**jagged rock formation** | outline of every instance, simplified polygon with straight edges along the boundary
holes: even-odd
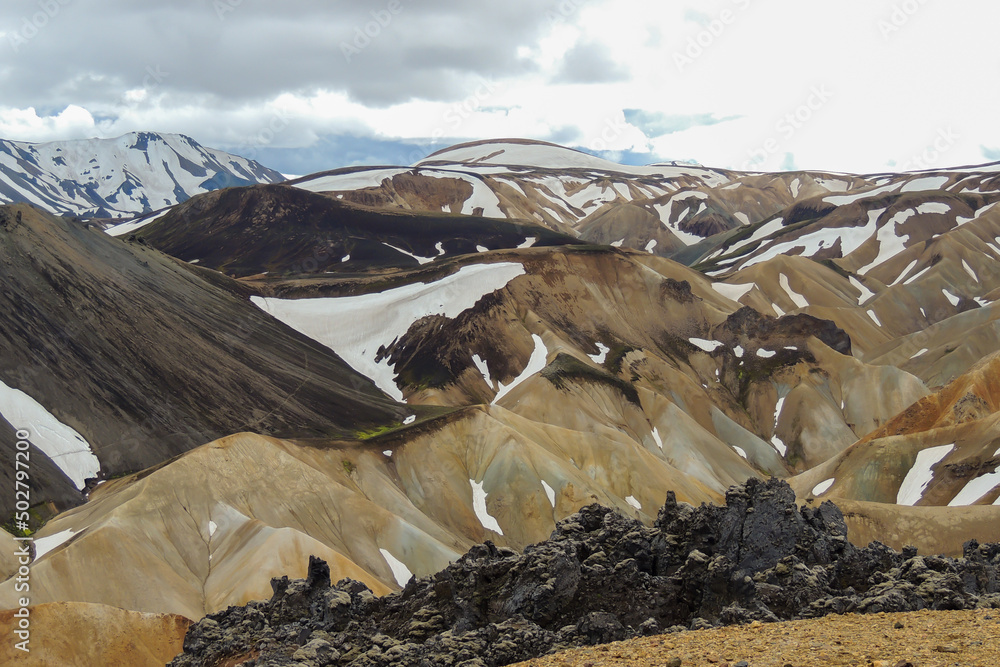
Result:
[[[362,585],[345,580],[332,587],[327,564],[312,558],[306,580],[274,579],[272,599],[219,613],[194,624],[184,641],[184,652],[170,664],[174,667],[226,664],[396,666],[461,665],[465,667],[504,665],[571,646],[606,642],[679,628],[822,616],[829,613],[899,611],[926,609],[1000,608],[1000,544],[981,545],[971,540],[959,559],[922,556],[911,548],[899,553],[877,543],[859,549],[848,542],[842,514],[831,502],[816,508],[797,508],[793,491],[783,482],[771,480],[729,489],[726,506],[688,506],[669,496],[651,529],[601,506],[591,505],[560,523],[548,541],[530,547],[520,554],[488,544],[475,547],[439,574],[410,581],[402,592],[377,599]]]

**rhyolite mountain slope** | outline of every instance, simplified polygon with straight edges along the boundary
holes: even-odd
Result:
[[[720,502],[729,486],[769,476],[787,478],[803,504],[832,498],[845,506],[850,537],[956,555],[970,536],[993,540],[999,524],[996,365],[1000,214],[991,166],[937,173],[862,176],[812,173],[748,174],[681,165],[627,167],[538,142],[503,141],[454,146],[413,167],[342,169],[287,183],[203,193],[98,242],[82,236],[55,254],[85,241],[116,260],[94,275],[70,272],[55,294],[79,281],[139,285],[124,292],[139,305],[110,319],[158,322],[166,341],[226,329],[234,316],[260,323],[262,334],[206,356],[220,371],[185,374],[191,390],[174,380],[201,344],[137,350],[126,366],[143,368],[130,393],[176,404],[213,390],[220,420],[171,460],[156,434],[134,442],[135,451],[160,465],[101,484],[86,503],[54,518],[39,532],[38,601],[76,600],[195,617],[269,594],[269,578],[285,571],[303,577],[307,555],[322,554],[334,571],[383,592],[437,571],[483,539],[518,550],[549,536],[559,520],[596,501],[650,524],[669,489],[684,503]],[[277,350],[310,348],[294,372],[308,383],[270,394],[247,369],[271,376],[275,336],[292,337]],[[66,386],[19,386],[83,435],[96,427],[75,409]],[[188,298],[184,312],[149,299],[180,298],[203,283],[227,296]],[[74,355],[95,347],[108,359],[99,326],[91,336],[68,335]],[[152,345],[161,334],[142,326],[113,345]],[[114,590],[81,574],[96,566],[118,573]],[[74,307],[39,287],[37,294],[54,314]],[[2,323],[11,339],[34,317],[23,313]],[[57,261],[31,246],[42,276],[53,273]],[[12,604],[12,581],[0,585],[0,605]],[[276,422],[268,429],[246,416],[248,411]],[[83,382],[74,401],[98,390]],[[32,276],[26,255],[17,276]],[[162,264],[187,282],[167,280]],[[278,418],[302,409],[309,419]]]
[[[115,239],[89,224],[56,217],[24,205],[0,207],[0,339],[4,345],[0,363],[0,447],[12,461],[16,429],[28,429],[36,448],[31,451],[31,494],[36,504],[54,500],[60,510],[85,501],[85,489],[97,481],[154,466],[206,442],[240,430],[287,436],[311,437],[345,435],[411,414],[406,407],[395,404],[328,350],[270,318],[249,302],[246,288],[224,276],[181,262],[144,245]],[[0,500],[5,520],[14,506],[13,494]],[[5,483],[12,484],[14,470],[11,466],[0,474]]]
[[[112,139],[96,139],[34,143],[0,140],[0,203],[29,203],[55,214],[99,218],[122,218],[158,210],[184,201],[193,195],[226,187],[259,183],[275,183],[285,180],[282,175],[251,160],[203,146],[185,135],[134,132]]]

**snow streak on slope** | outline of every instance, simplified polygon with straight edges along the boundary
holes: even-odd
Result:
[[[416,283],[374,294],[344,297],[289,300],[272,298],[252,297],[253,303],[286,324],[333,350],[357,371],[372,379],[383,392],[401,402],[404,397],[395,382],[395,372],[386,358],[376,362],[379,348],[390,345],[405,335],[412,324],[423,317],[438,315],[453,318],[474,305],[483,296],[506,286],[510,281],[525,273],[520,263],[498,263],[466,266],[454,274],[432,283]]]
[[[110,236],[121,236],[138,230],[142,228],[167,214],[170,209],[166,208],[158,212],[132,220],[128,222],[116,225],[105,230]]]
[[[34,538],[33,542],[35,547],[35,556],[34,560],[37,561],[45,555],[70,540],[75,533],[70,528],[50,536]]]
[[[504,533],[495,518],[489,515],[486,503],[487,494],[483,488],[483,482],[476,482],[471,479],[469,481],[472,488],[473,496],[473,508],[477,517],[484,528],[495,532],[502,536]]]
[[[803,256],[810,257],[822,249],[831,247],[839,241],[844,256],[848,255],[859,247],[875,233],[877,220],[886,209],[880,209],[873,211],[869,211],[869,220],[865,227],[854,227],[830,228],[807,234],[793,240],[779,243],[772,245],[773,240],[764,241],[760,246],[768,248],[763,252],[753,257],[743,264],[741,268],[746,268],[769,260],[797,248],[805,248],[799,253]],[[765,231],[763,227],[758,233]]]
[[[950,507],[971,505],[980,499],[999,485],[1000,485],[1000,470],[994,472],[982,475],[969,481],[966,486],[962,489],[948,505]]]
[[[405,587],[407,583],[413,575],[408,568],[403,562],[396,558],[386,549],[380,548],[379,550],[389,567],[397,584],[401,587]]]
[[[504,396],[531,376],[545,368],[547,357],[547,349],[541,337],[536,334],[532,335],[535,347],[526,366],[519,376],[513,380],[511,384],[507,385],[498,382],[499,390],[493,401],[494,405]]]
[[[398,174],[406,173],[407,169],[401,168],[389,168],[385,169],[369,169],[353,171],[346,173],[321,175],[310,177],[305,180],[294,183],[295,187],[318,193],[361,189],[379,186],[384,180],[389,179]]]
[[[7,420],[15,430],[23,429],[29,432],[28,440],[53,461],[80,490],[84,489],[86,479],[97,477],[101,467],[100,462],[94,454],[88,442],[77,432],[57,419],[39,403],[26,393],[10,387],[0,380],[0,416]]]
[[[897,498],[897,504],[910,506],[914,505],[920,500],[931,481],[933,476],[931,468],[942,460],[954,449],[955,445],[951,444],[922,450],[917,455],[915,463],[904,479],[898,491]]]

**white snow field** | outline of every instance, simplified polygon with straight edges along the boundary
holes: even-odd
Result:
[[[903,480],[897,495],[897,504],[911,506],[921,499],[933,476],[931,468],[942,460],[954,449],[955,445],[951,444],[924,449],[918,453],[914,464]]]
[[[477,482],[471,479],[469,481],[472,488],[473,496],[473,508],[476,515],[483,527],[489,530],[492,530],[502,536],[503,532],[495,518],[489,515],[486,504],[487,494],[483,488],[483,482]]]
[[[520,263],[494,263],[465,266],[456,273],[431,283],[416,283],[373,294],[331,298],[287,299],[252,297],[253,303],[282,322],[333,350],[356,371],[372,379],[381,390],[397,401],[403,401],[402,393],[395,383],[395,371],[386,358],[376,362],[377,350],[404,336],[413,323],[426,316],[437,315],[453,318],[471,307],[485,295],[503,288],[513,279],[525,273]]]
[[[43,406],[26,393],[11,387],[0,381],[0,416],[7,420],[15,430],[24,429],[30,434],[28,440],[40,450],[59,467],[80,491],[84,488],[86,479],[96,477],[100,471],[101,465],[87,441],[75,430],[59,421]]]

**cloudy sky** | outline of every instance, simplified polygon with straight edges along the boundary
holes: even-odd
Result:
[[[999,3],[986,0],[840,0],[833,2],[794,0],[370,0],[173,0],[166,2],[55,0],[7,0],[0,7],[0,138],[33,141],[115,136],[138,130],[184,133],[207,145],[247,155],[286,173],[302,174],[351,164],[410,164],[436,149],[473,138],[522,137],[552,141],[632,163],[690,159],[710,166],[759,170],[804,169],[867,172],[965,165],[1000,160],[1000,125],[996,123]]]

